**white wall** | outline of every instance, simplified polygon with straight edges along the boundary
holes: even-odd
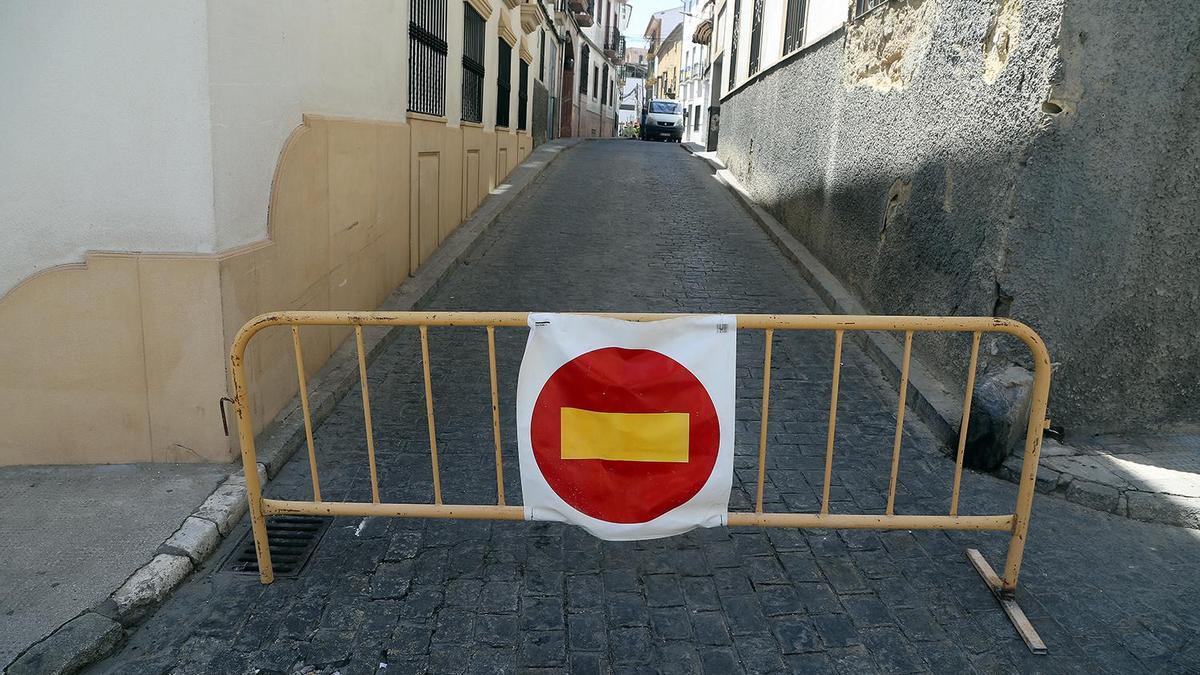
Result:
[[[407,2],[390,0],[244,0],[208,0],[208,13],[212,119],[212,148],[215,177],[216,244],[221,250],[265,238],[270,184],[278,156],[288,135],[301,121],[302,112],[382,120],[404,120],[406,107]],[[461,7],[457,29],[461,36]]]
[[[804,42],[806,46],[821,39],[844,24],[848,17],[849,5],[845,0],[809,0],[808,12],[806,18],[805,37]]]
[[[0,241],[0,296],[33,273],[61,264],[81,262],[89,249],[211,252],[215,247],[204,4],[179,0],[111,0],[107,2],[56,0],[5,0],[0,3]]]

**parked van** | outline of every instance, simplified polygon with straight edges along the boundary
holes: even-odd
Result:
[[[681,142],[684,130],[683,113],[682,107],[677,101],[655,99],[650,101],[640,131],[642,140],[661,140],[670,139],[676,142]]]

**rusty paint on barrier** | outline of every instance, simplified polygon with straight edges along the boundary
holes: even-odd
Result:
[[[738,328],[766,332],[758,477],[754,512],[730,512],[727,516],[729,526],[850,529],[1003,531],[1011,533],[1003,576],[996,575],[976,551],[969,558],[1002,603],[1017,630],[1033,651],[1044,654],[1044,645],[1013,600],[1027,537],[1043,431],[1045,427],[1052,364],[1043,340],[1027,325],[1006,318],[976,317],[789,315],[737,314]],[[524,520],[524,507],[504,503],[494,337],[495,327],[527,327],[527,312],[398,312],[288,311],[260,315],[247,322],[236,335],[230,354],[235,396],[234,401],[252,525],[262,584],[274,581],[264,517],[278,515],[377,516],[489,520]],[[243,358],[249,341],[260,331],[271,326],[291,326],[300,360],[298,326],[354,326],[358,348],[373,497],[370,503],[320,501],[314,449],[308,432],[314,499],[310,501],[263,499],[257,473],[253,431]],[[770,383],[772,337],[775,330],[834,331],[835,343],[822,501],[819,513],[762,512]],[[844,331],[885,331],[905,333],[900,403],[894,441],[886,514],[829,514],[829,493],[836,436],[837,399]],[[919,332],[963,332],[973,334],[970,363],[949,514],[894,514],[894,501],[899,464],[912,336]],[[1020,481],[1014,511],[1009,514],[958,515],[963,451],[981,334],[996,333],[1017,337],[1029,348],[1034,366],[1034,379]],[[487,330],[497,484],[496,505],[442,504],[430,369],[428,327],[483,327]],[[412,326],[419,327],[435,504],[382,503],[375,474],[373,443],[364,354],[361,345],[363,326]],[[678,314],[596,313],[602,316],[633,321],[654,321],[682,316]],[[312,426],[308,410],[304,405],[306,430]],[[297,371],[303,391],[303,365]]]

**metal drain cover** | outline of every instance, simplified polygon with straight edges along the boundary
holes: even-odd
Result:
[[[267,519],[267,528],[272,565],[276,576],[295,577],[300,573],[332,521],[330,517],[298,516],[275,516]],[[225,561],[221,571],[258,575],[259,569],[252,532],[247,531],[233,552]]]

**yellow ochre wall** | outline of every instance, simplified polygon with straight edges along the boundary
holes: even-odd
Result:
[[[215,255],[97,252],[88,255],[84,264],[55,267],[29,278],[0,299],[0,465],[26,464],[227,461],[233,459],[237,442],[222,433],[218,398],[229,395],[228,348],[240,325],[259,312],[287,309],[372,309],[419,266],[533,148],[528,132],[492,131],[470,125],[450,127],[442,120],[411,115],[407,123],[306,116],[283,147],[272,184],[266,240]],[[290,331],[270,328],[253,339],[246,360],[255,428],[261,430],[298,391]],[[301,330],[307,374],[314,375],[350,331],[310,327]]]

